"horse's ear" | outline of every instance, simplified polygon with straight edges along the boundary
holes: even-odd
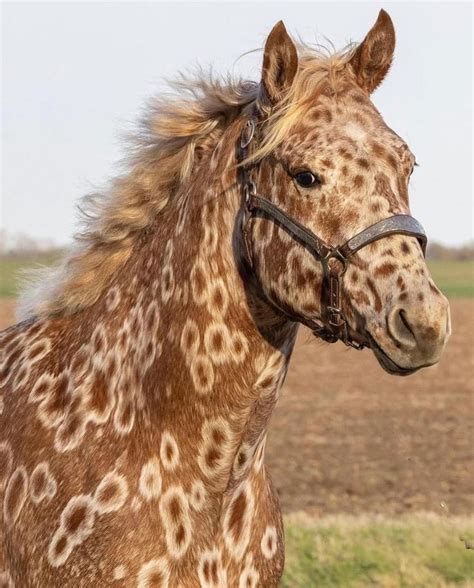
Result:
[[[369,93],[372,93],[383,80],[387,73],[391,65],[395,47],[395,32],[392,20],[386,11],[381,9],[376,22],[363,41],[357,48],[350,61],[352,67],[356,76],[358,84]]]
[[[296,47],[288,34],[282,21],[279,21],[273,28],[266,41],[264,52],[262,72],[262,85],[268,100],[273,104],[282,99],[291,86],[297,70],[298,64],[298,57]]]

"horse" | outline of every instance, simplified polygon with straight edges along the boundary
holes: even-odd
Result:
[[[319,340],[372,350],[382,367],[391,374],[406,375],[438,362],[450,332],[449,305],[431,278],[424,259],[426,237],[420,224],[410,214],[407,190],[416,161],[405,141],[387,126],[370,97],[387,74],[393,58],[396,34],[389,15],[383,10],[362,42],[328,54],[292,40],[280,20],[266,39],[259,83],[205,75],[177,82],[174,96],[159,97],[151,104],[131,145],[128,171],[112,182],[107,191],[86,198],[84,228],[61,264],[29,286],[20,302],[21,322],[0,334],[0,503],[1,507],[0,586],[13,586],[266,587],[277,586],[284,568],[284,536],[278,497],[264,463],[266,431],[289,365],[299,325],[308,326]]]

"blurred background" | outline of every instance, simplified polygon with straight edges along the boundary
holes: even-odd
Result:
[[[262,51],[247,52],[261,47],[272,26],[281,18],[297,39],[339,47],[363,39],[383,6],[391,15],[397,32],[396,58],[391,72],[373,99],[388,124],[409,143],[420,164],[411,181],[412,214],[422,222],[430,235],[429,264],[436,282],[450,299],[454,333],[440,364],[406,379],[385,375],[371,354],[319,343],[302,329],[283,394],[272,421],[266,459],[285,513],[287,558],[284,587],[337,586],[474,586],[474,404],[472,395],[474,378],[474,251],[472,227],[472,6],[471,2],[220,2],[87,2],[3,2],[1,6],[2,47],[1,190],[0,227],[0,329],[13,323],[18,269],[56,261],[68,245],[75,230],[75,205],[83,194],[102,188],[121,168],[122,136],[131,131],[148,97],[166,89],[165,79],[200,66],[258,81]]]

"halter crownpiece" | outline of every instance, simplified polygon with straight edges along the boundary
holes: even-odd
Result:
[[[321,292],[321,322],[294,314],[279,307],[273,300],[269,302],[290,319],[301,323],[312,329],[315,335],[330,343],[334,343],[340,340],[347,345],[360,350],[368,345],[356,341],[349,335],[347,321],[343,314],[341,302],[342,279],[352,255],[367,245],[390,235],[399,234],[416,237],[425,255],[427,239],[424,229],[416,219],[409,215],[393,215],[368,227],[339,246],[330,245],[266,198],[257,194],[257,186],[250,176],[252,167],[258,167],[258,163],[246,164],[249,153],[249,148],[255,135],[256,120],[252,117],[247,120],[241,133],[237,151],[239,161],[243,162],[240,168],[243,213],[242,218],[242,231],[248,266],[255,274],[250,245],[250,221],[257,217],[267,218],[275,222],[311,253],[315,259],[323,265],[323,280]]]

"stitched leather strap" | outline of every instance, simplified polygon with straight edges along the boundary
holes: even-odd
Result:
[[[289,233],[297,240],[301,242],[316,258],[321,259],[326,257],[331,248],[322,240],[309,230],[268,200],[256,195],[250,195],[247,206],[249,210],[255,217],[258,211],[262,211],[268,216],[275,220]]]
[[[409,215],[394,215],[378,222],[368,227],[350,239],[341,246],[337,248],[346,259],[367,245],[384,237],[394,234],[401,234],[415,237],[419,242],[424,255],[426,251],[427,237],[422,225],[416,219]]]

